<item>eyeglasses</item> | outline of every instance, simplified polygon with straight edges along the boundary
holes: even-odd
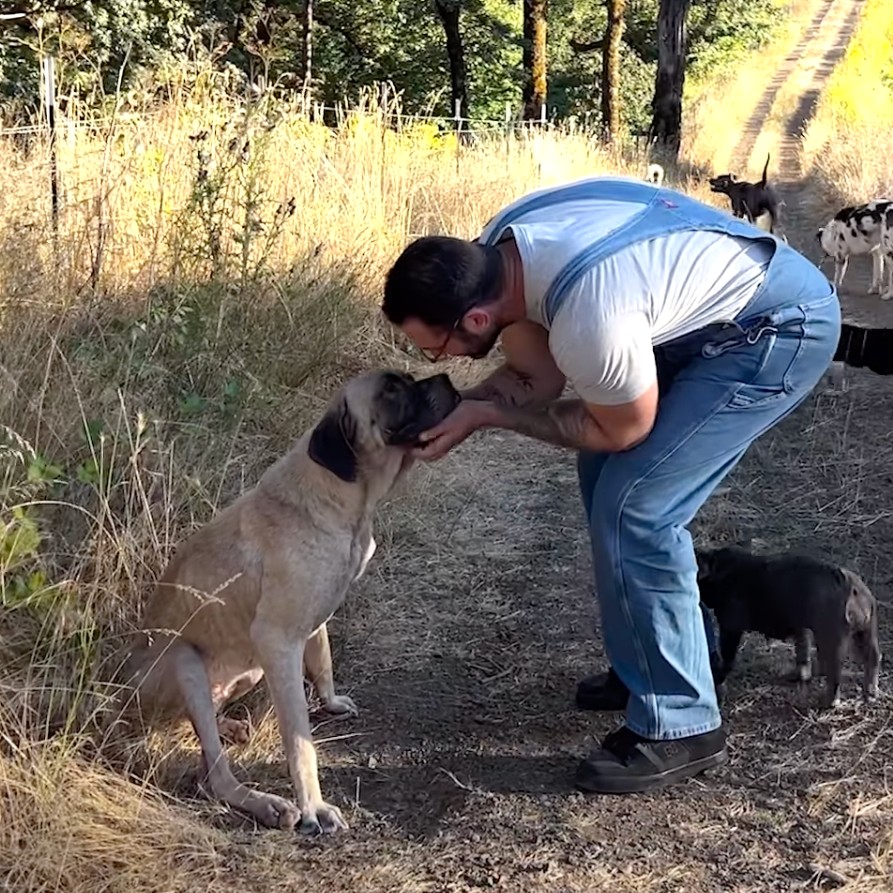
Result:
[[[420,352],[429,362],[434,363],[438,362],[444,354],[450,340],[456,332],[461,324],[463,317],[460,317],[451,327],[448,332],[446,337],[441,345],[436,351],[429,348],[420,348]]]

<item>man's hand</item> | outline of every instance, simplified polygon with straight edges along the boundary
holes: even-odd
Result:
[[[439,424],[421,435],[420,439],[425,445],[412,451],[413,458],[431,461],[438,460],[447,454],[451,449],[459,444],[475,431],[488,424],[491,419],[493,406],[486,401],[472,400],[463,400],[450,415]]]

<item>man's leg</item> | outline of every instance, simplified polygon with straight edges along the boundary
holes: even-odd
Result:
[[[626,709],[630,692],[610,665],[607,671],[587,677],[580,681],[576,694],[576,703],[579,708],[596,711],[621,711]],[[581,451],[578,455],[577,463],[578,477],[585,515],[591,528],[593,498],[600,473],[610,454]],[[711,667],[716,663],[716,670],[719,666],[718,648],[712,616],[706,606],[700,603],[701,610]]]
[[[625,727],[608,737],[579,767],[577,783],[586,790],[623,792],[646,790],[706,769],[725,759],[724,738],[708,656],[696,579],[696,559],[687,525],[721,480],[736,465],[752,441],[781,420],[803,401],[828,367],[839,337],[840,311],[834,296],[803,311],[792,307],[778,337],[765,329],[749,332],[752,339],[695,360],[680,373],[660,405],[654,429],[643,444],[605,459],[592,492],[590,522],[605,645],[612,666],[630,693]]]
[[[601,711],[623,711],[628,703],[629,692],[610,665],[607,671],[584,678],[579,684],[576,695],[576,705],[582,709]],[[578,478],[585,516],[590,527],[594,494],[603,467],[610,454],[587,451],[578,452],[577,465]]]

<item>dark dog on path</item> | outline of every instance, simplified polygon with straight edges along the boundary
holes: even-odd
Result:
[[[727,195],[731,202],[733,216],[744,218],[753,223],[764,213],[768,213],[770,218],[769,232],[774,232],[778,221],[779,198],[772,186],[768,183],[767,174],[770,156],[768,154],[760,182],[754,183],[737,180],[734,174],[729,173],[708,179],[712,192]]]
[[[722,679],[732,670],[743,632],[758,632],[771,639],[794,639],[798,677],[802,683],[811,678],[809,634],[814,638],[820,667],[826,677],[825,707],[838,704],[842,662],[850,644],[863,667],[863,694],[866,700],[877,695],[880,658],[876,600],[864,582],[852,571],[800,555],[755,555],[740,549],[728,547],[714,550],[697,550],[699,588],[702,601],[714,612],[719,628]]]

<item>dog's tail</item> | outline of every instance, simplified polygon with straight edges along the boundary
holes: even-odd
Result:
[[[771,153],[767,153],[767,157],[762,174],[761,180],[758,185],[762,187],[766,186],[768,181],[767,179],[767,175],[770,157],[771,157]]]

